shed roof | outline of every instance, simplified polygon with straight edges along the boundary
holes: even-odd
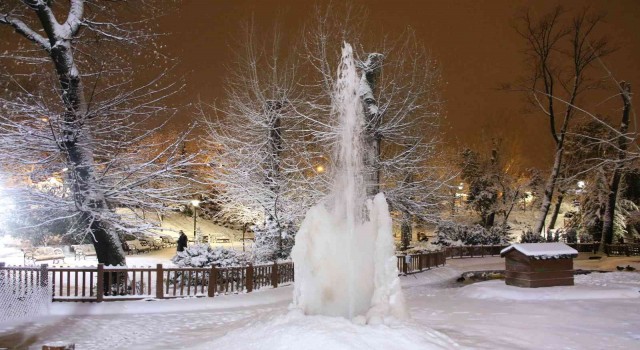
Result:
[[[500,253],[501,257],[510,251],[515,249],[525,255],[530,257],[546,259],[554,258],[577,257],[578,251],[563,243],[554,242],[552,243],[523,243],[513,244],[503,249]]]

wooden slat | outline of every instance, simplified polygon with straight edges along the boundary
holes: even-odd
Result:
[[[187,295],[191,295],[191,291],[192,277],[192,271],[188,271],[188,280],[187,291]]]
[[[82,296],[85,297],[86,295],[86,272],[83,272],[82,275]],[[88,273],[91,274],[91,272]]]
[[[93,280],[93,272],[90,272],[90,276],[89,289],[89,295],[92,296],[94,295],[93,290],[93,285],[94,287]]]
[[[147,281],[148,291],[148,295],[152,296],[152,289],[151,276],[151,272],[149,269],[147,272]],[[145,271],[141,271],[141,279],[139,280],[143,281],[143,277],[142,273]],[[144,291],[144,287],[140,290],[143,292]]]

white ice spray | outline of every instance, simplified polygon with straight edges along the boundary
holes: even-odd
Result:
[[[404,302],[398,278],[391,219],[386,201],[382,193],[366,201],[361,151],[362,147],[361,137],[364,120],[361,101],[357,91],[359,83],[351,46],[345,42],[333,101],[334,114],[339,118],[340,141],[336,153],[338,168],[335,173],[334,187],[332,193],[324,202],[311,208],[307,214],[296,237],[296,243],[291,254],[295,264],[295,281],[293,307],[304,313],[344,317],[370,323],[380,323],[392,317],[402,319],[405,315]]]

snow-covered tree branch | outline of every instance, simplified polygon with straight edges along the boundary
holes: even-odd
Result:
[[[33,0],[4,2],[0,5],[0,23],[12,27],[17,33],[14,53],[2,57],[3,91],[0,95],[0,170],[9,185],[8,193],[13,197],[17,207],[16,220],[19,228],[43,229],[52,224],[64,221],[68,224],[59,234],[71,233],[90,238],[96,248],[99,261],[113,266],[126,263],[117,232],[149,228],[133,214],[127,217],[115,209],[120,208],[166,210],[166,204],[181,202],[190,192],[187,179],[181,175],[184,169],[196,163],[196,155],[183,155],[178,151],[187,134],[168,139],[157,137],[164,123],[152,120],[168,120],[176,111],[167,107],[166,99],[181,87],[164,68],[155,78],[142,82],[130,73],[141,68],[132,63],[129,54],[139,54],[146,59],[149,67],[166,67],[167,63],[155,48],[154,34],[149,26],[155,13],[149,1],[140,1],[138,5],[144,7],[143,20],[128,21],[124,19],[123,4],[97,1],[72,0],[66,5],[57,2]],[[46,57],[49,63],[41,65],[22,64]],[[34,43],[40,48],[40,52],[27,47]],[[56,18],[64,14],[66,18],[62,23]]]

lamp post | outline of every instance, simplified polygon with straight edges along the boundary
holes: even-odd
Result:
[[[457,206],[462,207],[463,201],[463,195],[462,191],[464,188],[464,183],[461,182],[457,187],[458,191],[461,191],[455,193],[454,204],[454,209],[456,205],[456,200],[457,198],[458,202]]]
[[[194,229],[193,227],[194,243],[196,242],[197,216],[197,208],[199,207],[200,201],[198,200],[192,200],[191,203],[193,207]]]

